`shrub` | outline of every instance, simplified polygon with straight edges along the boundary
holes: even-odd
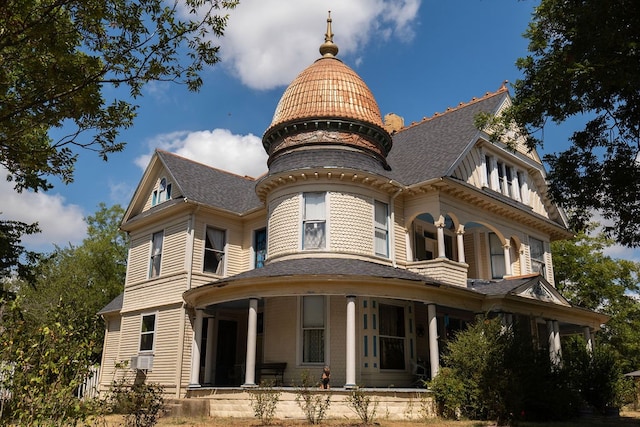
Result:
[[[125,423],[125,427],[149,427],[155,425],[164,407],[163,388],[161,385],[154,383],[146,383],[146,375],[141,371],[137,371],[133,377],[127,369],[127,361],[121,364],[117,364],[117,368],[127,372],[119,378],[113,381],[103,404],[106,412],[116,413],[124,415]]]
[[[274,381],[263,381],[257,389],[249,389],[251,405],[255,415],[265,426],[271,423],[275,415],[276,408],[280,398],[281,392],[273,388],[274,384]]]
[[[304,413],[307,420],[312,424],[319,424],[325,418],[331,402],[331,393],[325,390],[318,392],[315,388],[316,382],[314,382],[308,370],[304,370],[301,375],[301,385],[296,388],[296,396],[295,401]]]
[[[363,424],[368,425],[373,423],[375,418],[378,404],[378,401],[365,394],[360,388],[356,388],[347,395],[345,400],[347,404],[359,417]]]

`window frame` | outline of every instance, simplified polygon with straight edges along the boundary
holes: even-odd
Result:
[[[304,192],[302,195],[302,231],[301,248],[303,251],[316,250],[325,250],[328,246],[327,207],[327,192]],[[313,224],[314,230],[320,226],[322,234],[317,245],[309,245],[311,239],[307,240],[307,226]],[[322,195],[322,206],[314,210],[316,214],[307,212],[311,210],[307,202],[309,200],[316,195],[319,199]]]
[[[300,365],[321,366],[325,364],[328,359],[329,330],[328,319],[328,308],[329,302],[327,296],[323,295],[304,295],[299,297],[299,338],[300,336],[298,349]],[[322,303],[322,325],[305,325],[305,299],[311,300],[312,298],[317,299],[321,299]],[[321,360],[309,360],[305,351],[307,347],[307,336],[306,331],[321,331],[321,348],[318,355],[321,356]]]
[[[380,346],[379,353],[379,360],[380,370],[391,371],[404,371],[407,367],[407,343],[409,332],[406,324],[407,320],[407,306],[383,302],[378,302],[378,336]],[[394,309],[397,315],[400,309],[403,317],[400,322],[396,322],[397,332],[401,335],[396,335],[385,333],[384,328],[387,323],[383,313],[384,307],[390,307]],[[384,366],[387,361],[385,356],[385,350],[388,344],[392,344],[396,350],[400,348],[402,353],[402,357],[394,361],[401,362],[401,366]],[[390,353],[398,353],[393,351]],[[389,362],[394,362],[393,360]]]
[[[155,351],[156,337],[158,321],[158,311],[152,312],[142,313],[140,317],[140,321],[138,351],[139,353],[144,354],[154,353]],[[153,329],[145,331],[145,318],[151,317],[153,315]],[[143,337],[151,335],[151,348],[147,349],[142,348],[144,340]]]
[[[212,226],[207,225],[205,228],[203,255],[203,273],[213,274],[219,276],[223,276],[226,270],[227,238],[227,230]],[[216,232],[220,232],[222,235],[222,249],[218,249],[213,246],[216,242],[211,242],[212,248],[207,247],[210,240],[209,237],[209,230]],[[215,271],[209,270],[207,268],[208,261],[207,260],[211,254],[218,259],[217,260]]]
[[[254,230],[253,232],[252,247],[251,246],[253,268],[260,268],[264,267],[264,262],[266,259],[268,251],[268,236],[266,227],[262,227]],[[264,233],[264,249],[258,249],[258,233]],[[260,252],[264,251],[263,256],[260,260],[259,258]]]
[[[374,200],[374,251],[375,255],[387,258],[389,257],[389,205],[386,203],[378,200]],[[379,211],[379,207],[384,209],[384,223],[380,222]],[[379,251],[378,242],[384,243],[384,252]],[[379,240],[379,233],[381,238]]]
[[[491,273],[491,279],[503,279],[506,274],[505,256],[504,251],[504,246],[497,234],[493,232],[488,232],[488,241],[490,261]],[[494,243],[497,242],[498,246],[494,248]],[[497,248],[498,251],[494,252]],[[499,260],[498,264],[495,263]],[[501,273],[502,275],[498,274]]]
[[[529,253],[531,268],[532,273],[540,273],[542,277],[547,278],[546,252],[545,245],[544,241],[533,236],[529,236]],[[541,250],[539,258],[533,256],[538,254],[533,251],[534,246],[532,242],[539,242],[539,246]],[[536,266],[538,267],[536,270]]]
[[[162,272],[162,259],[164,240],[164,230],[160,230],[152,233],[151,237],[150,254],[149,258],[148,279],[156,278],[160,276]],[[156,245],[156,236],[160,235],[160,240],[159,249]]]

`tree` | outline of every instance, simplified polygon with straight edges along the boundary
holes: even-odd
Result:
[[[640,263],[621,259],[615,259],[604,254],[604,250],[615,243],[601,233],[591,237],[582,231],[574,239],[552,242],[552,251],[554,255],[554,273],[556,286],[570,302],[576,305],[603,312],[611,317],[599,334],[601,338],[599,344],[610,346],[625,372],[637,370],[640,365],[640,301],[637,297],[640,290]]]
[[[153,81],[171,81],[185,83],[190,90],[198,90],[203,83],[199,74],[205,65],[213,65],[219,61],[218,48],[212,38],[222,36],[228,16],[215,14],[220,10],[233,8],[238,2],[234,0],[191,0],[168,2],[161,0],[50,0],[31,1],[2,0],[0,4],[0,163],[8,172],[8,179],[14,182],[17,192],[25,189],[46,190],[51,188],[50,177],[54,175],[66,183],[73,181],[73,172],[79,149],[95,150],[105,161],[110,153],[121,151],[125,144],[117,140],[119,130],[130,126],[136,114],[136,106],[122,99],[107,101],[103,90],[108,86],[115,88],[124,85],[133,99],[140,96],[143,85]],[[63,127],[70,130],[68,135],[53,140],[49,130]]]
[[[53,252],[34,267],[35,285],[21,287],[17,293],[21,298],[27,320],[37,324],[48,317],[48,312],[55,309],[61,303],[65,306],[75,307],[75,322],[96,325],[98,341],[94,351],[94,361],[98,362],[102,350],[101,343],[103,329],[97,318],[97,312],[122,292],[126,271],[128,241],[125,233],[118,229],[124,210],[118,204],[108,208],[102,203],[95,214],[86,218],[88,225],[88,235],[78,247],[56,248]]]
[[[539,132],[549,120],[559,124],[573,117],[588,118],[584,128],[575,132],[571,138],[571,147],[562,152],[548,155],[543,159],[550,165],[549,182],[552,197],[570,212],[572,225],[576,230],[584,230],[588,225],[591,213],[597,211],[613,224],[605,228],[619,243],[632,247],[640,246],[640,72],[640,3],[634,0],[584,0],[580,1],[542,0],[536,9],[525,36],[529,41],[529,55],[517,60],[517,66],[524,72],[524,77],[515,82],[513,105],[505,114],[507,121],[523,125],[531,149],[544,142]]]
[[[21,242],[23,236],[33,234],[39,232],[38,223],[28,224],[18,221],[0,221],[0,280],[10,280],[14,275],[32,282],[33,278],[30,274],[30,265],[39,259],[39,255],[31,251],[27,251]],[[5,289],[3,287],[3,294]]]

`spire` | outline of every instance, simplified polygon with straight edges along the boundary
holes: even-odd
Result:
[[[323,57],[333,57],[337,55],[338,51],[338,46],[333,43],[333,35],[331,25],[332,20],[330,14],[329,10],[327,21],[327,31],[325,35],[325,42],[321,45],[319,49],[320,53]]]

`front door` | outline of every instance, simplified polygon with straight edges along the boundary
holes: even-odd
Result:
[[[225,386],[237,386],[242,383],[241,372],[237,372],[236,358],[237,336],[238,322],[230,320],[219,320],[218,327],[218,331],[216,355],[216,385]]]

